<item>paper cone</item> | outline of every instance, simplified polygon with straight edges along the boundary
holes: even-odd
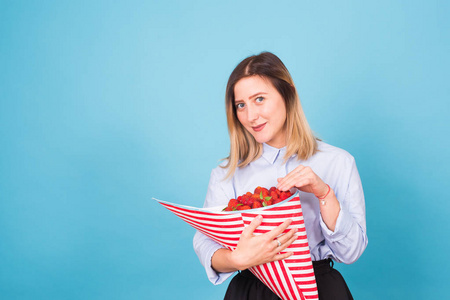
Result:
[[[292,251],[293,255],[286,259],[253,267],[248,269],[283,300],[295,300],[300,299],[305,300],[318,299],[318,294],[304,222],[298,191],[293,196],[281,202],[271,206],[250,210],[221,212],[224,206],[211,208],[198,208],[174,204],[156,199],[161,204],[193,227],[230,250],[235,250],[243,229],[248,226],[253,219],[259,215],[263,215],[263,223],[254,231],[255,235],[266,233],[281,224],[285,219],[292,219],[293,221],[284,233],[295,227],[298,229],[298,239],[291,244],[284,252]]]

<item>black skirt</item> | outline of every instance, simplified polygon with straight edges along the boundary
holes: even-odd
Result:
[[[348,300],[353,298],[347,285],[343,277],[337,270],[333,268],[334,262],[330,259],[326,259],[317,262],[313,262],[313,266],[318,290],[319,300]],[[246,270],[239,273],[230,281],[224,300],[280,300],[280,298],[274,293],[255,276],[250,271]]]

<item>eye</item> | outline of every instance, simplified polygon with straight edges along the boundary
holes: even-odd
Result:
[[[243,102],[235,104],[236,109],[239,110],[244,108],[245,104],[246,103],[241,103]]]
[[[264,97],[260,96],[261,97],[258,97],[254,100],[258,103],[261,103],[264,99]]]

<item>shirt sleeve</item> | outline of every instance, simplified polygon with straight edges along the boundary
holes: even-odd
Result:
[[[224,247],[210,238],[198,231],[194,236],[193,243],[194,249],[200,261],[204,267],[208,278],[214,285],[220,284],[236,272],[222,273],[218,273],[212,268],[211,261],[213,254],[219,249],[224,248]],[[223,205],[225,206],[232,197],[228,197],[227,193],[223,186],[230,182],[224,182],[222,181],[224,170],[222,170],[217,168],[212,171],[205,201],[204,207],[209,207]]]
[[[364,195],[360,178],[355,161],[352,156],[350,163],[344,169],[344,173],[340,176],[334,189],[341,208],[339,213],[334,231],[329,230],[327,226],[324,222],[321,215],[320,222],[325,241],[333,253],[334,258],[338,261],[348,264],[355,262],[361,255],[367,246],[368,241],[366,231],[365,204]]]

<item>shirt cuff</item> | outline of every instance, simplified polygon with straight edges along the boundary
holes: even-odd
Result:
[[[335,242],[340,240],[347,236],[347,235],[351,229],[352,223],[351,216],[348,212],[344,210],[340,203],[340,211],[336,223],[334,232],[330,230],[322,219],[322,215],[320,213],[320,223],[322,230],[325,239],[330,241]]]
[[[216,272],[212,267],[212,257],[216,251],[222,248],[224,248],[219,244],[218,244],[208,249],[208,254],[204,256],[206,260],[204,263],[205,271],[206,269],[207,276],[211,283],[215,284],[213,285],[218,285],[222,283],[235,273],[236,272],[220,273]]]

